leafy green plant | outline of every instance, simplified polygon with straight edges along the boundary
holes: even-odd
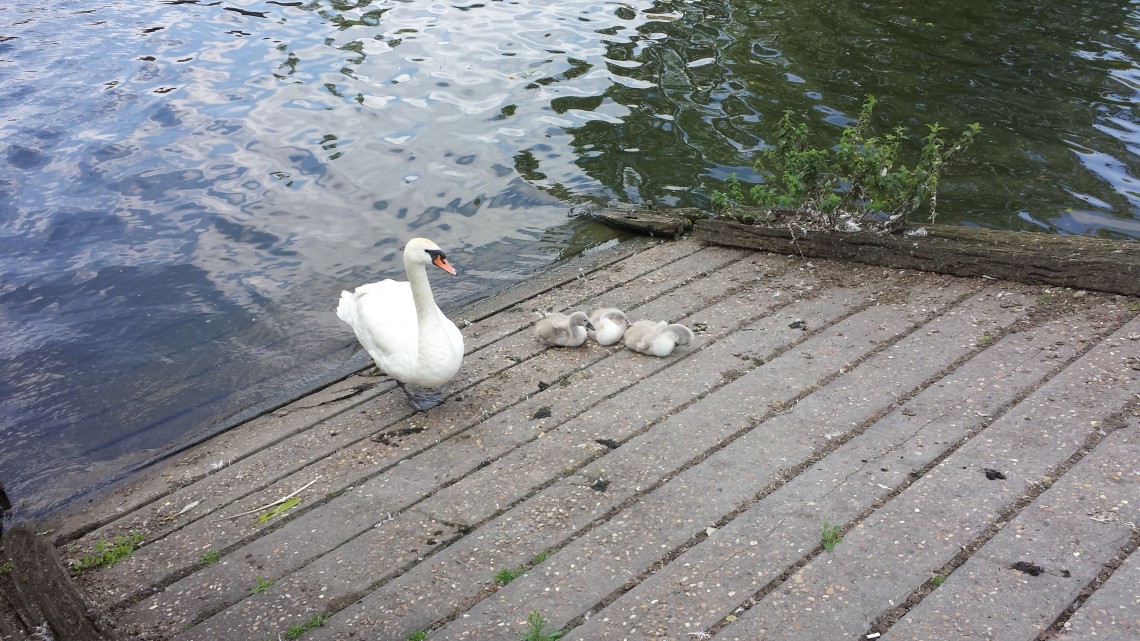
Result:
[[[824,549],[828,552],[832,552],[835,548],[843,539],[840,535],[841,527],[837,525],[832,527],[826,522],[824,522],[821,538]]]
[[[931,578],[931,585],[935,588],[937,588],[946,580],[947,576],[941,573],[934,573]]]
[[[131,531],[127,536],[118,535],[109,542],[101,540],[96,543],[94,553],[82,557],[73,567],[77,573],[95,567],[110,567],[122,560],[129,557],[141,544],[145,537],[141,532]]]
[[[989,346],[993,343],[995,339],[993,335],[986,333],[981,337],[980,341],[981,345],[985,346]]]
[[[1128,307],[1129,311],[1133,311],[1135,312],[1140,311],[1140,301],[1136,301],[1138,302],[1132,302]]]
[[[1037,296],[1037,302],[1040,304],[1047,304],[1053,301],[1053,295],[1046,293]]]
[[[221,559],[222,555],[219,551],[210,550],[205,552],[201,555],[200,562],[203,565],[208,565],[216,562]]]
[[[3,564],[0,564],[0,577],[9,573],[14,569],[14,565],[12,561],[9,561]]]
[[[884,134],[875,135],[870,128],[876,99],[868,95],[854,125],[845,128],[834,148],[817,148],[810,145],[807,123],[794,121],[792,111],[786,111],[778,123],[773,144],[756,154],[753,165],[764,180],[748,192],[755,205],[770,211],[793,210],[807,218],[799,221],[821,228],[857,231],[868,223],[887,231],[897,231],[915,211],[927,209],[931,223],[937,216],[937,191],[943,171],[970,146],[981,129],[978,123],[970,124],[955,140],[945,138],[946,128],[936,123],[927,125],[927,135],[923,138],[919,158],[910,166],[900,163],[900,155],[909,134],[899,125]],[[730,216],[732,201],[743,202],[738,184],[734,186],[732,175],[727,192],[713,192],[713,206]]]
[[[263,592],[267,589],[272,585],[272,581],[265,579],[259,576],[257,578],[257,585],[251,590],[250,594],[257,594]]]
[[[283,639],[294,640],[299,638],[309,631],[323,625],[326,619],[325,617],[318,615],[309,619],[305,624],[290,626],[283,635]]]
[[[717,213],[729,216],[733,215],[735,205],[743,204],[745,201],[745,196],[740,182],[736,173],[731,173],[726,181],[728,190],[726,193],[719,190],[715,190],[711,193],[710,198]]]
[[[408,641],[425,641],[427,637],[426,632],[422,631],[416,631],[409,635]]]
[[[528,615],[528,630],[522,636],[524,641],[556,641],[564,636],[565,632],[559,631],[546,632],[545,627],[550,623],[544,619],[539,611],[535,610]]]

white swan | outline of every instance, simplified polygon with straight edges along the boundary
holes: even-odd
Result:
[[[404,264],[408,282],[398,282],[390,279],[358,286],[354,292],[342,291],[336,315],[352,327],[357,338],[381,371],[397,381],[407,394],[412,405],[419,411],[427,410],[442,402],[442,394],[431,389],[440,387],[456,374],[461,364],[464,352],[463,339],[459,329],[439,309],[434,301],[425,266],[433,264],[453,275],[457,273],[434,242],[424,238],[414,238],[407,243],[404,252]],[[418,391],[409,390],[408,385],[429,389]]]
[[[626,315],[621,310],[614,308],[600,308],[590,313],[589,320],[595,326],[594,335],[595,339],[599,344],[606,346],[614,344],[620,341],[629,324]]]
[[[535,337],[546,345],[569,347],[580,346],[585,342],[587,335],[587,329],[595,329],[584,312],[576,311],[568,315],[556,312],[551,307],[543,312],[543,318],[536,323],[534,333]]]
[[[663,321],[656,322],[645,320],[636,322],[627,329],[623,338],[624,345],[630,349],[645,354],[661,357],[669,356],[676,345],[687,345],[695,339],[692,331],[684,325],[676,324],[668,324]]]

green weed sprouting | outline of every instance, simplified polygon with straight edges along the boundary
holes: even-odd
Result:
[[[100,540],[95,544],[95,553],[84,556],[72,566],[77,574],[85,570],[95,567],[111,567],[120,561],[129,557],[141,544],[145,537],[143,533],[136,531],[131,531],[127,536],[118,535],[109,542]]]
[[[269,588],[273,583],[273,582],[262,577],[258,576],[257,579],[257,585],[250,590],[251,595],[256,594],[263,592]]]
[[[522,575],[525,571],[525,567],[521,567],[516,569],[506,568],[499,570],[494,576],[495,582],[504,586],[510,583],[515,579]]]
[[[972,123],[954,140],[945,139],[946,128],[937,123],[928,124],[919,158],[911,167],[900,163],[901,147],[908,137],[905,129],[898,125],[885,134],[875,135],[871,132],[871,119],[876,100],[868,95],[854,125],[844,128],[837,145],[830,148],[815,148],[808,143],[808,124],[794,121],[792,111],[786,111],[778,123],[773,144],[755,155],[753,166],[764,181],[747,192],[754,206],[768,211],[789,210],[801,215],[816,228],[859,231],[866,225],[884,231],[898,231],[915,212],[926,208],[933,223],[937,215],[937,191],[943,171],[970,146],[981,129],[979,123]],[[729,176],[727,192],[713,191],[711,198],[717,213],[736,218],[734,206],[747,204],[735,175]]]
[[[733,216],[735,212],[733,205],[737,203],[741,203],[745,202],[745,196],[740,182],[736,173],[731,173],[726,181],[728,192],[722,192],[718,190],[714,190],[710,197],[716,212],[727,216]]]
[[[305,623],[301,625],[290,626],[283,635],[283,639],[294,640],[299,638],[309,631],[323,625],[326,619],[325,617],[319,615],[311,618]]]
[[[544,619],[539,611],[535,610],[528,615],[528,630],[522,634],[523,641],[556,641],[564,636],[565,633],[561,631],[555,631],[549,632],[545,631],[545,626],[550,623]]]
[[[504,586],[521,576],[530,569],[542,563],[555,552],[552,550],[544,550],[535,556],[527,563],[522,565],[517,568],[505,568],[498,571],[494,576],[495,582]]]
[[[822,545],[827,552],[832,552],[835,548],[842,540],[842,536],[840,536],[841,526],[830,526],[826,521],[823,526],[821,537]]]

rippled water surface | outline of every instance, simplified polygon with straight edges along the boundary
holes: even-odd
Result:
[[[401,274],[401,244],[412,235],[429,236],[445,248],[462,277],[436,281],[437,299],[449,310],[540,270],[554,259],[615,238],[615,233],[568,214],[572,204],[616,202],[703,206],[731,172],[753,182],[748,160],[786,108],[803,115],[829,140],[854,116],[867,93],[877,95],[882,124],[939,122],[956,130],[976,120],[985,128],[967,163],[947,177],[940,199],[941,223],[1139,238],[1137,6],[1129,2],[672,2],[311,0],[306,2],[259,0],[204,2],[7,0],[0,8],[0,265],[0,478],[20,515],[37,515],[215,428],[261,402],[300,390],[346,362],[355,341],[332,312],[340,288]]]

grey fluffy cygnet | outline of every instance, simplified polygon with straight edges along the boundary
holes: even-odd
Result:
[[[694,341],[694,334],[689,328],[679,324],[668,324],[663,321],[652,321],[642,320],[634,323],[626,330],[623,339],[624,345],[630,349],[645,354],[661,357],[669,356],[677,345],[686,345]]]
[[[589,319],[594,327],[594,338],[600,345],[607,346],[619,342],[629,325],[627,317],[620,309],[612,308],[599,308],[590,313]]]
[[[543,314],[543,318],[536,323],[534,331],[535,337],[546,345],[568,347],[582,346],[587,337],[587,329],[594,330],[585,312],[577,311],[568,315],[557,312],[553,312],[553,308],[548,308]]]

